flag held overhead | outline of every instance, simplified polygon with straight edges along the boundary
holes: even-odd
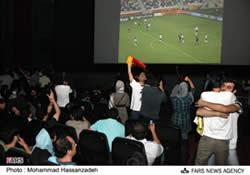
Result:
[[[145,70],[146,69],[146,65],[137,59],[132,56],[128,56],[127,58],[127,62],[126,62],[129,66],[133,66],[134,65],[141,68]]]

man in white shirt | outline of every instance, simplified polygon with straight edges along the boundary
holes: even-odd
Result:
[[[157,157],[158,157],[163,153],[163,149],[164,150],[158,137],[155,130],[155,124],[153,123],[149,125],[149,129],[151,132],[153,137],[153,141],[150,141],[146,139],[146,135],[147,131],[145,125],[140,121],[136,121],[136,122],[132,130],[132,132],[127,138],[138,141],[144,144],[146,154],[148,163],[148,165],[152,165]]]
[[[70,102],[70,98],[69,96],[71,92],[72,94],[72,90],[71,88],[68,84],[68,81],[64,80],[63,83],[64,84],[59,84],[55,86],[55,90],[57,98],[57,103],[59,107],[63,108]]]
[[[229,144],[229,148],[228,165],[239,165],[239,163],[237,153],[237,144],[238,132],[238,128],[237,123],[238,125],[238,119],[239,115],[243,112],[241,103],[237,102],[237,100],[235,104],[225,105],[210,103],[202,100],[198,100],[197,105],[202,108],[197,109],[197,115],[204,116],[204,115],[208,115],[208,117],[217,116],[216,112],[227,113],[231,113],[230,118],[231,116],[232,126],[232,139],[230,139]],[[224,80],[224,82],[220,89],[223,91],[227,91],[232,92],[235,94],[237,91],[237,85],[235,81],[230,79],[228,80]],[[213,153],[208,162],[208,165],[215,165],[215,157]],[[213,110],[208,111],[202,107],[207,107],[211,109]]]
[[[139,119],[139,114],[141,107],[141,106],[142,100],[141,102],[142,94],[142,90],[145,84],[145,82],[147,79],[145,72],[141,72],[136,76],[135,77],[139,80],[137,81],[135,80],[131,70],[131,66],[129,64],[128,67],[128,75],[129,77],[130,85],[132,88],[132,92],[130,108],[131,110],[130,117],[132,118],[129,118],[135,120]]]
[[[216,165],[226,165],[227,163],[229,148],[229,140],[232,139],[232,119],[231,115],[226,118],[222,118],[219,116],[215,116],[213,117],[203,117],[203,123],[204,123],[202,136],[200,139],[198,147],[197,154],[195,161],[195,165],[207,165],[209,157],[214,153],[216,157]],[[236,104],[236,99],[235,95],[231,92],[225,91],[220,91],[220,86],[214,86],[213,91],[204,92],[201,94],[201,98],[203,101],[225,105]]]

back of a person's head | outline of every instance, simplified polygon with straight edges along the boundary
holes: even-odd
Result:
[[[125,123],[125,135],[127,136],[132,133],[133,128],[136,122],[135,120],[127,120]]]
[[[78,106],[76,106],[72,108],[70,116],[71,115],[74,119],[75,120],[77,121],[82,120],[83,114],[83,110]]]
[[[146,136],[147,131],[145,125],[140,121],[136,121],[136,124],[135,122],[131,135],[132,133],[132,136],[138,140],[141,140],[147,137]]]
[[[104,114],[104,117],[107,118],[117,119],[119,113],[117,109],[116,108],[112,108],[108,110],[107,113]]]
[[[147,83],[148,84],[153,87],[159,87],[160,82],[160,78],[158,76],[150,74],[149,76],[148,74]]]
[[[67,153],[68,150],[72,150],[72,143],[65,137],[63,138],[58,138],[56,142],[54,144],[54,148],[55,156],[59,158],[63,158]]]
[[[80,101],[79,104],[83,110],[83,111],[87,112],[91,112],[92,110],[90,102],[84,101]]]

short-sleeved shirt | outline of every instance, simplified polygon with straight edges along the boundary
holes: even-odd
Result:
[[[216,116],[214,117],[205,117],[203,118],[204,124],[203,133],[201,134],[215,139],[228,140],[232,138],[232,119],[231,115],[233,115],[231,113],[227,119]],[[232,92],[224,91],[218,92],[210,91],[208,92],[203,92],[201,95],[201,99],[208,102],[226,105],[235,104],[236,102],[236,98],[234,94]]]
[[[90,126],[90,127],[93,131],[97,131],[105,134],[107,138],[110,150],[111,152],[112,148],[112,144],[113,140],[117,137],[125,137],[125,129],[124,125],[123,125],[116,120],[114,119],[108,118],[110,119],[98,120],[97,122]]]
[[[149,118],[156,120],[159,120],[159,116],[161,104],[162,102],[166,101],[166,94],[163,92],[158,88],[151,87],[149,86],[145,86],[142,91],[142,104],[141,109],[140,111],[143,116]]]
[[[70,101],[69,95],[72,91],[73,90],[69,87],[71,86],[65,85],[57,85],[55,88],[55,90],[57,98],[57,103],[59,107],[65,107]]]
[[[142,87],[138,81],[137,83],[134,79],[130,84],[130,85],[132,88],[132,93],[131,100],[130,109],[134,111],[140,111],[141,107],[142,99],[141,100],[142,96],[142,92],[143,86]]]
[[[162,145],[159,144],[154,141],[149,141],[145,139],[140,140],[136,140],[133,136],[127,136],[128,139],[130,139],[138,141],[144,144],[146,154],[149,166],[150,165],[152,165],[157,157],[158,157],[162,154],[164,149],[163,149]]]

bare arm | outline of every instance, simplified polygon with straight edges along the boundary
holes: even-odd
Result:
[[[155,125],[153,122],[150,126],[149,124],[149,128],[152,134],[153,138],[153,139],[156,143],[161,144],[161,143],[156,133],[155,129]]]
[[[24,149],[27,154],[31,154],[31,151],[29,147],[23,139],[23,137],[22,139],[19,135],[18,139],[18,143],[22,146],[23,146]]]
[[[196,87],[195,86],[191,79],[187,76],[185,77],[185,81],[187,81],[192,89]]]
[[[230,113],[235,112],[240,110],[240,105],[238,104],[232,104],[228,105],[218,104],[207,102],[200,99],[200,100],[197,101],[196,104],[197,107],[207,107],[213,110],[225,113]]]
[[[49,96],[48,94],[48,97],[50,101],[50,103],[52,103],[56,113],[54,114],[53,118],[55,118],[58,122],[60,115],[61,111],[55,100],[53,91],[51,89],[50,94]]]
[[[131,69],[131,66],[129,64],[128,66],[128,73],[130,84],[134,79]]]
[[[228,118],[229,114],[228,113],[224,113],[212,110],[210,110],[203,108],[198,108],[196,112],[196,115],[199,116],[208,117],[212,117],[216,116],[224,118]]]
[[[159,89],[163,92],[165,91],[163,85],[163,80],[161,80],[159,85]]]

